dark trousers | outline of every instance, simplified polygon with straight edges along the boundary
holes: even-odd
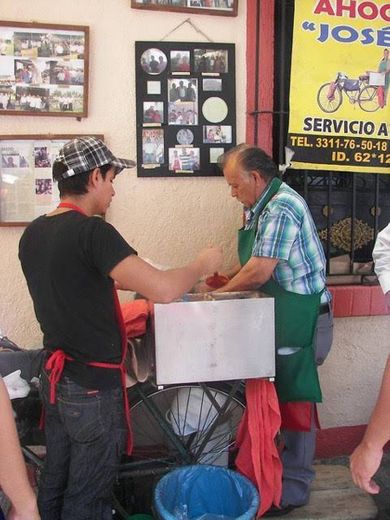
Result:
[[[124,449],[126,434],[122,392],[120,388],[105,391],[89,390],[74,383],[68,377],[63,377],[57,387],[57,399],[54,405],[49,404],[49,387],[47,375],[43,372],[41,377],[43,402],[45,411],[45,427],[47,454],[39,485],[38,503],[41,520],[112,520],[111,494],[121,455]]]
[[[303,432],[288,430],[282,430],[282,434],[285,446],[281,456],[283,467],[282,506],[289,505],[303,505],[308,503],[310,496],[310,487],[315,475],[313,468],[316,442],[316,428],[315,421],[312,419],[312,427],[310,432]],[[326,358],[332,345],[333,337],[333,316],[331,312],[327,314],[319,315],[316,332],[316,361],[319,366]]]

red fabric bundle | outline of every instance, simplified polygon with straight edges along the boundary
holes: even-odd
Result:
[[[229,279],[227,276],[220,274],[216,272],[205,280],[206,284],[214,289],[218,289],[222,287],[228,283]]]
[[[151,306],[147,300],[143,299],[139,299],[120,305],[122,311],[123,319],[125,324],[126,334],[128,338],[132,338],[137,337],[143,335],[146,331],[146,325],[149,315],[152,311]]]
[[[275,438],[279,431],[281,422],[278,400],[274,384],[267,380],[259,379],[246,380],[246,396],[247,406],[240,424],[236,442],[239,450],[236,460],[236,467],[241,473],[251,480],[260,492],[261,498],[258,514],[260,516],[266,512],[273,504],[279,507],[282,490],[282,466],[276,445]]]

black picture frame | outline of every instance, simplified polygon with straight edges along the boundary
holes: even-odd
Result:
[[[235,66],[235,45],[226,43],[193,42],[172,42],[136,41],[135,46],[137,142],[137,177],[176,177],[221,176],[222,172],[218,164],[218,157],[236,144]]]

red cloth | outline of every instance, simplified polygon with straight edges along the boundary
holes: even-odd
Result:
[[[142,335],[146,332],[146,328],[147,320],[151,311],[151,307],[148,301],[144,299],[139,299],[121,305],[121,310],[124,322],[126,332],[126,336],[129,338],[137,337]]]
[[[220,274],[216,272],[205,280],[206,284],[214,289],[219,289],[219,288],[224,286],[225,285],[229,282],[229,278],[227,276]]]
[[[266,512],[273,504],[279,507],[282,493],[282,466],[276,445],[275,438],[279,431],[281,422],[278,400],[274,384],[267,380],[257,379],[246,380],[246,398],[247,406],[240,424],[236,442],[239,449],[236,461],[237,470],[250,479],[260,492],[261,501],[258,513],[259,517]]]
[[[289,402],[285,403],[279,403],[282,423],[281,427],[285,429],[297,431],[310,431],[312,422],[312,417],[313,403],[309,402]]]

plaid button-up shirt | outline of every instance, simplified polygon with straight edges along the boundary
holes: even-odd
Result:
[[[269,186],[250,209],[246,209],[246,220],[245,229],[252,229],[257,225],[257,232],[251,256],[276,258],[280,259],[273,273],[274,278],[283,289],[300,294],[312,294],[322,292],[326,282],[326,258],[309,209],[304,199],[295,191],[286,184],[282,183],[277,193],[264,208]],[[322,296],[321,302],[330,301],[330,293],[326,290]]]

